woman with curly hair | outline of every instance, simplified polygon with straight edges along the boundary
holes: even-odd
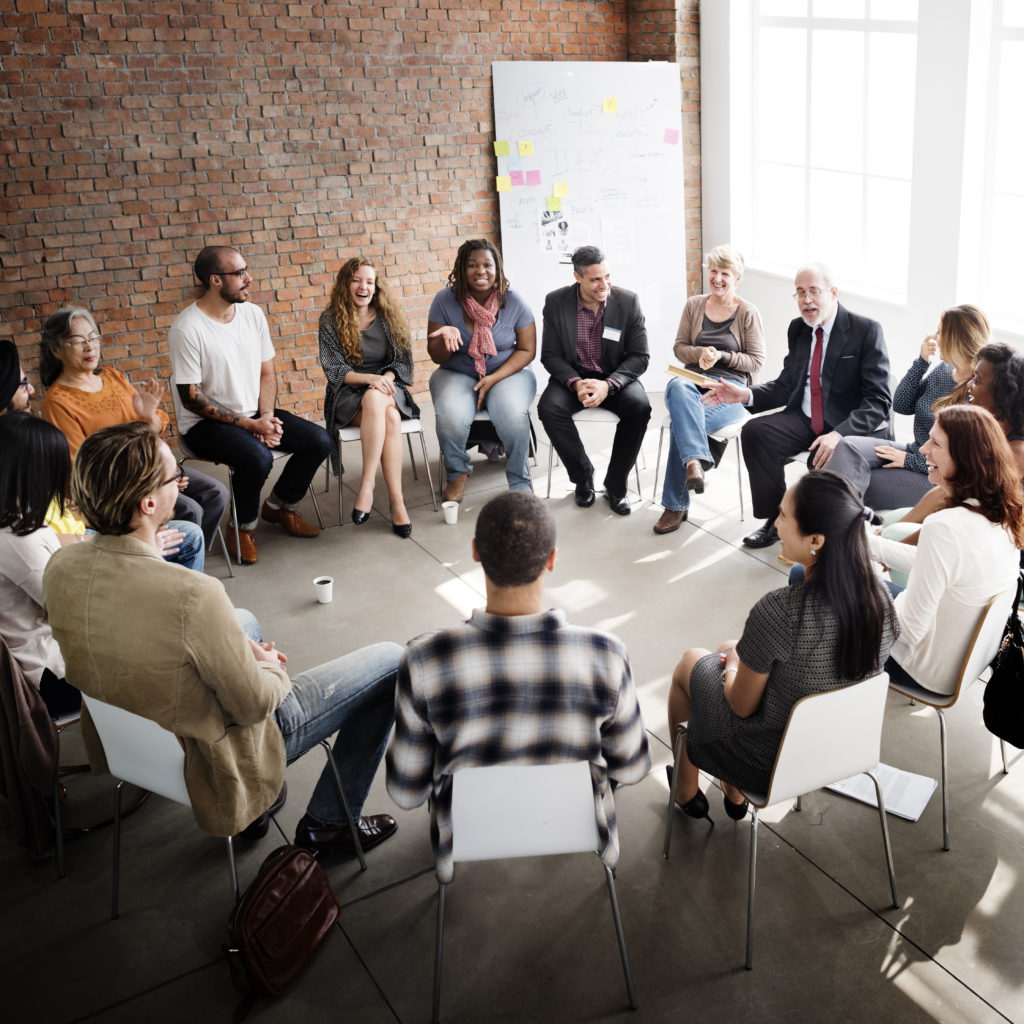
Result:
[[[404,539],[411,535],[412,524],[403,499],[401,420],[418,417],[420,411],[408,392],[414,375],[408,319],[377,273],[372,262],[364,257],[352,257],[340,267],[328,304],[319,321],[319,358],[328,382],[324,409],[327,428],[333,437],[340,426],[359,425],[362,454],[362,475],[351,516],[357,526],[366,522],[372,509],[377,466],[381,467],[389,495],[393,532]]]
[[[529,411],[536,392],[536,380],[527,366],[536,356],[536,320],[521,296],[510,289],[497,248],[487,239],[473,239],[461,244],[447,286],[435,295],[428,314],[428,355],[438,366],[429,380],[437,431],[447,479],[444,495],[446,500],[461,501],[472,466],[466,448],[473,419],[478,411],[486,409],[507,455],[506,476],[510,489],[533,490],[527,463],[531,437]]]
[[[1019,550],[1024,544],[1024,502],[1020,469],[1016,464],[1003,426],[988,410],[970,405],[953,405],[939,411],[922,451],[928,463],[928,480],[941,491],[944,506],[924,519],[915,546],[876,536],[869,537],[870,556],[892,569],[909,572],[906,589],[899,593],[895,601],[901,632],[886,669],[894,681],[910,679],[938,693],[953,694],[964,656],[982,610],[993,596],[1003,595],[1007,612],[1013,600],[1019,567]]]

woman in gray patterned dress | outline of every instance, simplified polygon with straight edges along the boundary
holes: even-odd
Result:
[[[319,319],[319,357],[328,382],[324,408],[327,428],[333,437],[338,427],[357,425],[361,426],[362,474],[351,517],[358,526],[366,522],[371,511],[377,467],[381,467],[390,498],[392,529],[399,537],[411,536],[411,521],[403,500],[401,420],[419,416],[419,410],[407,391],[414,377],[409,328],[404,312],[379,278],[371,261],[355,256],[344,263],[338,273],[328,306]]]
[[[872,515],[847,479],[827,470],[808,473],[785,493],[776,522],[784,557],[804,566],[805,581],[767,593],[751,610],[740,639],[722,644],[716,653],[701,649],[688,650],[674,671],[668,703],[670,736],[674,742],[684,723],[690,723],[675,792],[679,807],[691,817],[707,817],[708,802],[698,785],[698,768],[721,779],[727,815],[739,821],[748,808],[737,786],[765,793],[790,710],[796,701],[808,694],[849,685],[879,672],[899,631],[891,599],[870,565],[863,522]]]

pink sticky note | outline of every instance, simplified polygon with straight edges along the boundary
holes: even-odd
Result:
[[[518,171],[510,171],[511,186],[524,186],[524,172],[520,170]]]
[[[526,173],[526,185],[530,186],[535,185],[541,185],[541,174],[539,170],[528,170]]]
[[[676,145],[679,140],[679,130],[675,129],[666,128],[664,132],[664,143],[671,145]]]

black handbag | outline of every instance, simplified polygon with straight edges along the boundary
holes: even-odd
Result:
[[[1024,592],[1024,573],[1018,581],[1017,594],[1007,622],[1002,642],[992,664],[992,674],[985,687],[983,718],[986,728],[996,736],[1018,748],[1024,748],[1024,632],[1018,613],[1018,606]]]

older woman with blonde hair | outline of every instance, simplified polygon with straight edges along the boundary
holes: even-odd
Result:
[[[686,300],[674,347],[675,356],[686,368],[717,380],[730,380],[745,387],[752,382],[765,362],[764,329],[758,309],[735,294],[744,270],[743,256],[729,244],[713,248],[705,257],[710,291]],[[663,513],[652,529],[660,535],[676,531],[688,516],[690,492],[704,493],[705,471],[718,464],[709,447],[708,434],[749,415],[739,404],[707,406],[701,402],[702,389],[685,378],[674,377],[668,381],[664,399],[670,416],[671,438],[662,497]]]
[[[376,471],[380,465],[389,495],[393,533],[406,539],[413,530],[403,497],[401,420],[418,417],[419,410],[409,393],[414,373],[408,320],[369,259],[359,256],[347,260],[340,268],[327,306],[319,320],[319,358],[326,377],[325,421],[332,436],[340,426],[359,425],[362,454],[362,473],[352,515],[355,525],[366,523],[372,509]]]

